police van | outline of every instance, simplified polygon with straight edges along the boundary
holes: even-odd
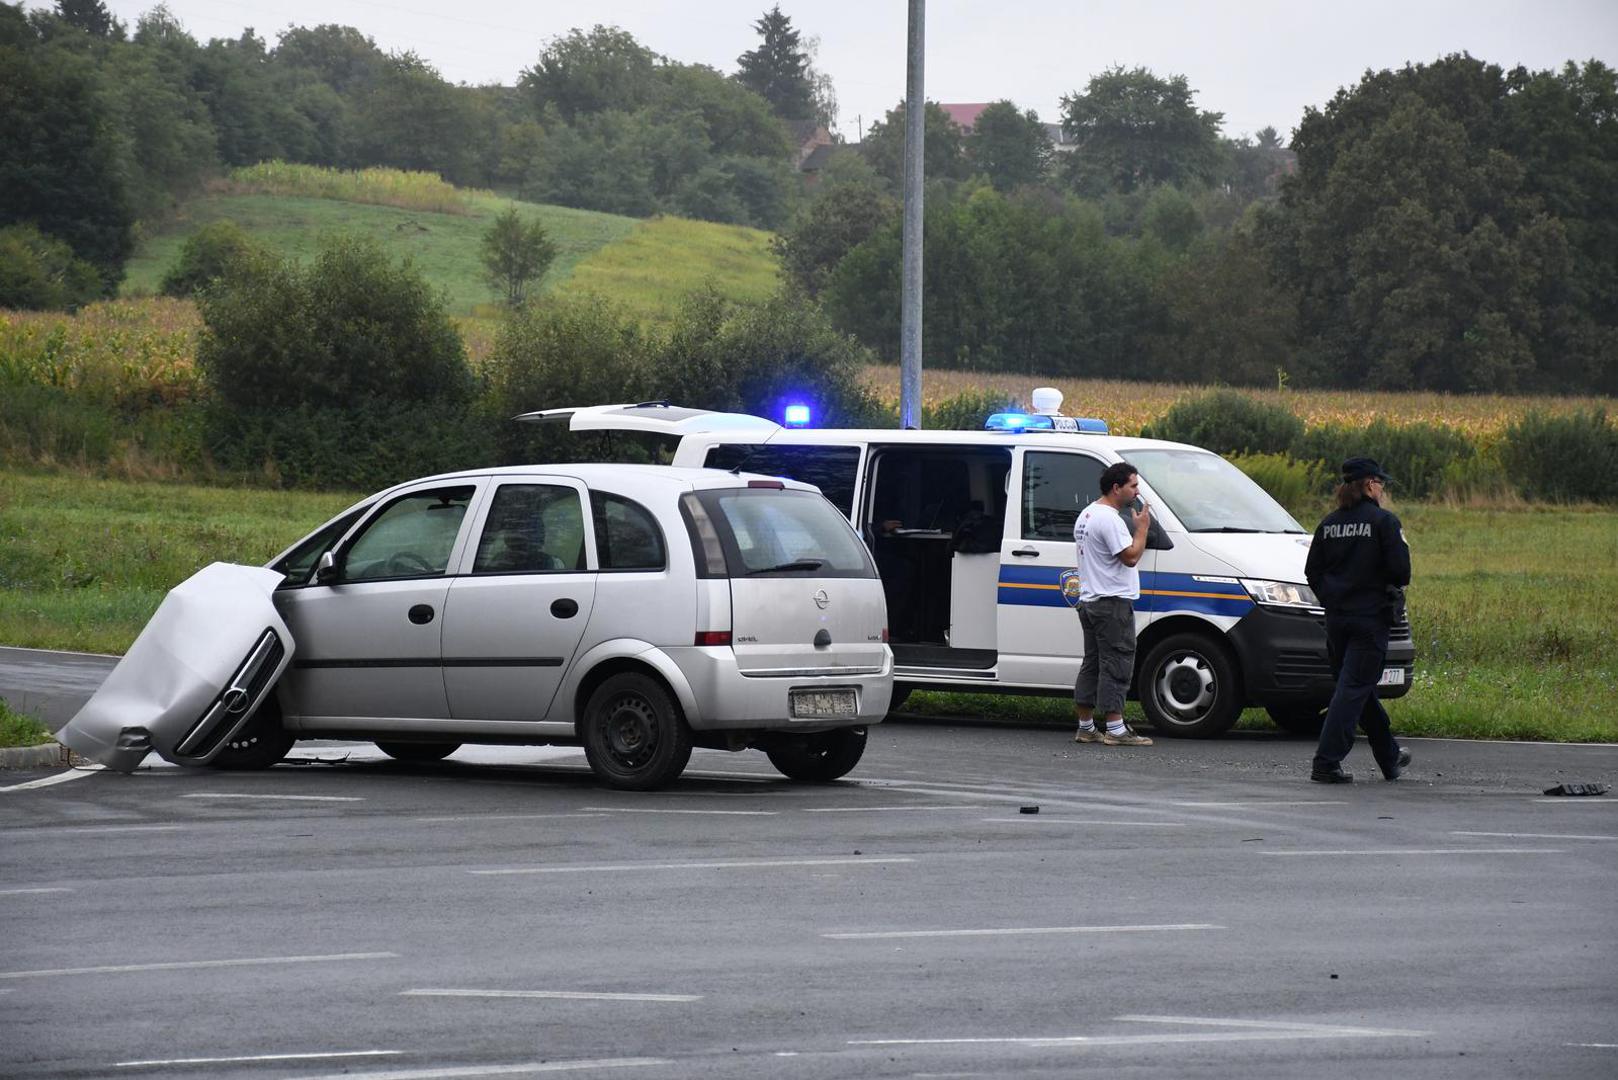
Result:
[[[883,581],[894,658],[894,708],[912,690],[1070,695],[1083,654],[1073,525],[1078,512],[1098,497],[1100,472],[1122,459],[1135,466],[1152,513],[1147,550],[1138,565],[1142,593],[1135,606],[1138,638],[1134,687],[1148,719],[1162,734],[1206,738],[1230,729],[1245,706],[1262,706],[1281,727],[1316,733],[1333,689],[1321,607],[1305,581],[1304,565],[1311,534],[1242,471],[1209,451],[1174,442],[1110,435],[1104,421],[1062,416],[1060,391],[1040,387],[1031,412],[995,414],[982,431],[814,429],[807,406],[787,406],[781,423],[751,415],[688,409],[660,402],[539,410],[518,420],[566,422],[573,431],[631,431],[657,434],[675,441],[672,464],[777,475],[815,484],[869,543]],[[1393,628],[1379,695],[1401,697],[1410,687],[1414,653],[1407,621]]]

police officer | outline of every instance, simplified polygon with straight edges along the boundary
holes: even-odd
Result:
[[[1315,530],[1304,570],[1309,584],[1325,609],[1329,656],[1337,680],[1312,765],[1311,780],[1323,783],[1350,783],[1353,779],[1340,765],[1352,747],[1356,723],[1362,728],[1385,779],[1396,780],[1412,756],[1395,742],[1387,715],[1375,693],[1385,662],[1390,626],[1402,608],[1402,589],[1410,582],[1411,562],[1399,519],[1378,504],[1387,475],[1370,457],[1353,457],[1342,463],[1342,481],[1336,491],[1337,509],[1326,516]]]

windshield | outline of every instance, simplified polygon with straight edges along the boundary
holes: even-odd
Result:
[[[1231,532],[1304,533],[1299,523],[1253,480],[1227,461],[1211,453],[1197,450],[1144,448],[1124,452],[1125,460],[1134,465],[1153,491],[1190,532]]]
[[[818,493],[791,489],[748,488],[701,491],[697,496],[717,523],[733,576],[875,577],[875,570],[862,541],[834,506]]]

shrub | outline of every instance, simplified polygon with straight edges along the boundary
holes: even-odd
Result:
[[[922,404],[922,425],[923,429],[974,431],[982,431],[987,418],[994,413],[1017,409],[1017,404],[1009,395],[992,391],[966,391],[932,406]]]
[[[1300,521],[1309,524],[1321,513],[1323,496],[1331,474],[1318,463],[1295,460],[1283,454],[1232,455],[1230,461],[1261,486]]]
[[[0,228],[0,308],[36,310],[73,310],[97,298],[102,292],[103,284],[95,266],[77,257],[65,242],[45,235],[32,225],[22,224]]]
[[[163,279],[159,290],[163,295],[177,298],[191,296],[205,286],[222,277],[241,260],[262,253],[263,249],[236,223],[227,219],[209,223],[186,240],[175,263]]]
[[[1142,436],[1192,444],[1220,454],[1285,454],[1304,434],[1304,423],[1284,406],[1263,403],[1233,390],[1219,390],[1177,403],[1160,419],[1142,429]]]
[[[1596,408],[1558,417],[1533,409],[1505,430],[1498,447],[1505,472],[1525,496],[1534,500],[1618,502],[1618,430],[1609,421],[1604,408]]]
[[[480,256],[485,270],[486,279],[494,290],[502,295],[508,306],[515,307],[525,302],[531,285],[537,286],[553,262],[558,251],[539,221],[524,222],[514,205],[495,218],[482,237]]]
[[[1405,498],[1425,499],[1437,493],[1444,483],[1445,471],[1475,456],[1478,450],[1463,433],[1439,425],[1420,423],[1395,426],[1380,419],[1363,428],[1329,425],[1309,429],[1290,448],[1294,459],[1321,463],[1326,484],[1334,484],[1342,461],[1353,456],[1372,456],[1393,478],[1392,493]]]

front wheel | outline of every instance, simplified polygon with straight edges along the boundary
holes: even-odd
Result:
[[[207,765],[215,769],[241,771],[265,769],[283,760],[296,741],[294,734],[283,727],[281,709],[272,692],[248,721]]]
[[[651,790],[663,787],[678,777],[689,761],[693,745],[691,732],[671,695],[663,685],[651,677],[636,673],[623,673],[609,677],[591,695],[585,708],[581,734],[587,760],[595,774],[609,786],[627,790]]]
[[[1326,709],[1322,706],[1266,706],[1266,712],[1273,723],[1281,730],[1294,735],[1318,738],[1322,730]]]
[[[766,749],[767,758],[782,774],[792,779],[815,782],[827,782],[844,776],[858,764],[866,747],[868,732],[864,726],[788,738]]]
[[[441,760],[457,750],[461,744],[457,743],[428,743],[379,741],[375,744],[387,755],[397,760],[409,762],[429,762]]]
[[[1139,696],[1146,716],[1160,733],[1172,737],[1207,738],[1221,734],[1233,726],[1241,711],[1241,694],[1236,665],[1226,646],[1209,636],[1201,633],[1177,633],[1164,639],[1149,650],[1138,672]]]

